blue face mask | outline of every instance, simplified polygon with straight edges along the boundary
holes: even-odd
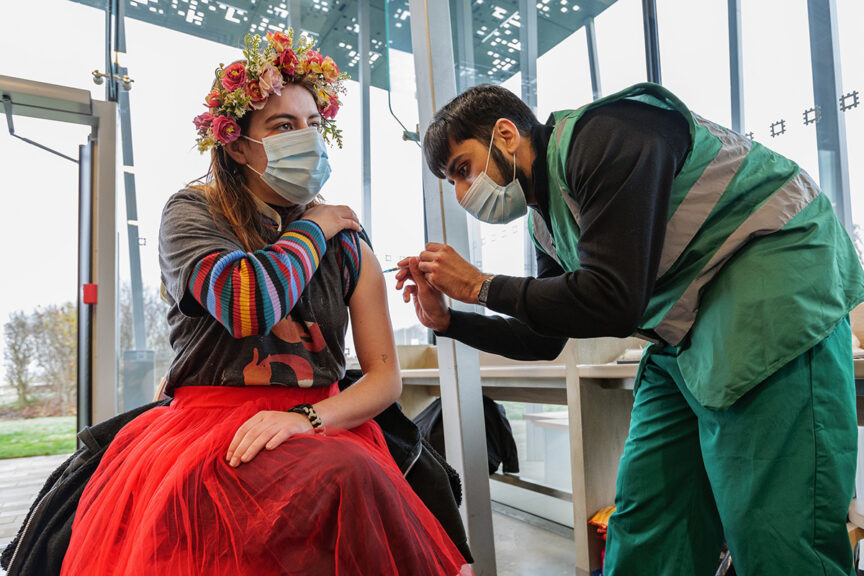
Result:
[[[263,145],[268,161],[264,174],[259,172],[247,164],[249,168],[255,172],[278,194],[294,204],[305,205],[317,196],[330,174],[330,167],[325,142],[316,128],[311,127],[268,136],[259,141],[243,135],[246,139]]]
[[[513,180],[504,186],[497,184],[487,173],[494,136],[494,131],[487,156],[486,168],[473,182],[459,203],[468,212],[481,221],[496,224],[506,224],[527,213],[527,203],[520,183],[516,177],[516,162],[514,153]]]

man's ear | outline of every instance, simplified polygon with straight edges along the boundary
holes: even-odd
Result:
[[[246,165],[249,161],[246,155],[247,146],[245,142],[238,138],[238,139],[224,145],[226,153],[239,165]]]
[[[512,156],[518,148],[521,141],[521,135],[515,124],[510,120],[506,118],[500,118],[496,123],[494,129],[494,135],[499,141],[501,147],[507,154]]]

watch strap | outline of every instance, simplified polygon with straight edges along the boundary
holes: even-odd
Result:
[[[490,276],[489,278],[485,279],[481,285],[478,295],[478,302],[482,305],[486,307],[488,298],[490,286],[494,276]]]

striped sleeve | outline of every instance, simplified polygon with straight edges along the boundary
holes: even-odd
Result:
[[[239,250],[231,252],[221,251],[207,255],[196,264],[188,282],[188,288],[193,297],[236,338],[269,333],[273,326],[288,315],[317,269],[326,248],[326,240],[319,226],[310,220],[299,220],[290,224],[278,241],[262,249],[249,253]]]
[[[362,259],[360,242],[365,240],[368,244],[368,238],[365,233],[359,233],[352,231],[343,231],[338,235],[340,252],[339,253],[339,260],[342,280],[343,300],[347,305],[357,285],[360,275]]]

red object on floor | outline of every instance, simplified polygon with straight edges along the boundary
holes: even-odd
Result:
[[[403,575],[468,575],[472,573],[439,523],[410,488],[390,455],[378,425],[370,421],[348,431],[326,428],[325,433],[296,435],[274,450],[263,450],[251,461],[232,469],[225,460],[227,449],[239,426],[261,410],[286,410],[300,403],[314,403],[338,392],[337,385],[327,388],[251,387],[178,387],[171,406],[153,408],[132,421],[116,437],[82,495],[74,521],[71,541],[63,565],[62,575],[172,575],[206,574],[210,576],[301,574],[310,576]]]

